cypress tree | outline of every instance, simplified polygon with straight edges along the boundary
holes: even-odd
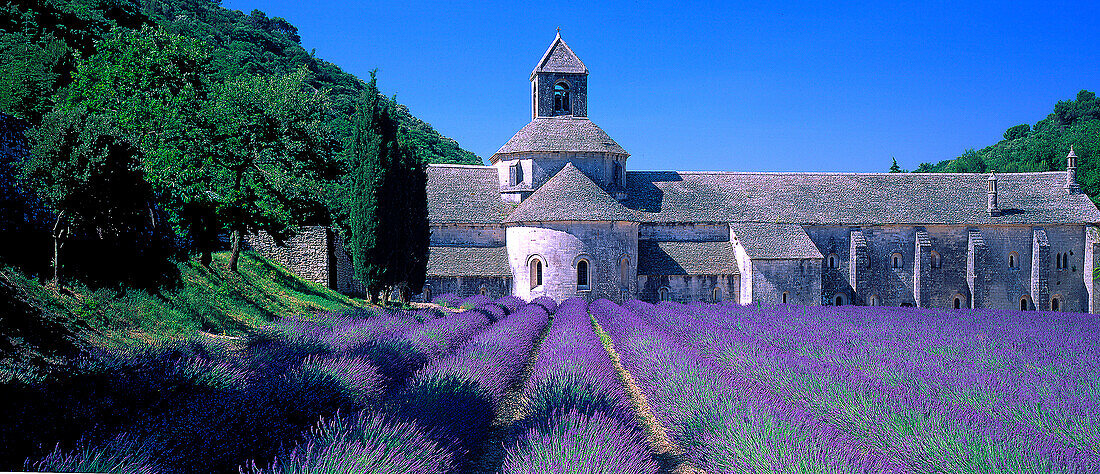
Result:
[[[352,164],[348,206],[349,253],[352,258],[355,276],[363,286],[371,302],[375,301],[384,284],[385,268],[385,239],[381,238],[380,231],[383,227],[381,193],[384,182],[384,151],[387,147],[382,132],[387,113],[378,93],[376,73],[371,71],[371,80],[361,98],[358,112],[356,116],[351,158]]]
[[[371,301],[396,289],[405,298],[411,292],[420,292],[425,278],[430,230],[427,222],[426,163],[413,151],[407,131],[398,129],[392,102],[378,93],[376,74],[372,72],[370,82],[362,97],[359,112],[356,117],[351,156],[352,164],[348,205],[349,253],[352,257],[356,277],[363,286]]]

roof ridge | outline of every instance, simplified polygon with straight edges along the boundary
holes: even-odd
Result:
[[[438,164],[430,163],[428,165],[429,167],[446,168],[461,168],[472,169],[495,168],[491,165],[477,165],[463,164],[441,163]]]
[[[937,172],[925,173],[901,173],[879,172],[855,172],[801,171],[692,171],[670,170],[628,170],[627,173],[666,173],[712,175],[828,175],[885,176],[988,176],[989,173],[941,173]],[[1032,172],[1003,172],[997,176],[1012,175],[1041,175],[1062,174],[1066,171],[1036,171]]]

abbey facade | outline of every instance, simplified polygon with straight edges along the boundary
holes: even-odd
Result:
[[[568,297],[690,301],[729,301],[743,304],[878,305],[948,308],[986,308],[1100,312],[1100,294],[1092,274],[1100,262],[1100,237],[1092,225],[1100,221],[1100,211],[1076,184],[1076,156],[1070,151],[1065,172],[993,174],[685,172],[628,170],[629,153],[587,117],[587,68],[558,35],[531,74],[531,120],[493,155],[489,166],[432,165],[429,170],[429,218],[432,230],[428,281],[422,299],[445,293],[550,297],[560,301]],[[346,262],[334,264],[330,284],[351,291]]]

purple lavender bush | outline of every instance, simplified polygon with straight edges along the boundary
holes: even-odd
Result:
[[[1096,351],[1080,335],[1097,324],[1094,315],[988,311],[936,311],[901,308],[735,307],[702,304],[682,305],[667,302],[657,306],[628,303],[628,307],[701,351],[701,356],[749,374],[790,401],[809,400],[804,405],[814,416],[830,420],[843,431],[878,446],[909,469],[924,471],[944,468],[955,471],[1086,472],[1098,469],[1097,451],[1088,449],[1089,406],[1096,407],[1096,397],[1072,388],[1063,375],[1089,372],[1083,359],[1095,358]],[[1053,406],[1046,414],[1030,417],[1036,406]],[[1074,416],[1061,418],[1057,415],[1065,406],[1073,406]],[[1024,370],[1030,365],[1051,367],[1052,371]],[[1047,394],[1042,400],[1033,397],[1038,392]]]
[[[874,445],[840,430],[826,420],[816,417],[802,405],[785,399],[746,375],[714,363],[693,348],[685,345],[637,314],[606,300],[598,300],[589,307],[602,327],[608,332],[627,369],[633,374],[658,419],[698,466],[710,472],[750,472],[800,470],[845,470],[891,472],[904,470],[894,458]]]
[[[81,441],[74,450],[63,450],[59,444],[48,456],[36,461],[26,460],[24,467],[27,471],[46,472],[86,472],[90,473],[111,472],[142,474],[154,474],[162,472],[150,456],[149,446],[143,441],[123,434],[105,443],[97,445]]]
[[[468,297],[462,301],[458,308],[463,309],[470,309],[485,305],[490,303],[493,301],[487,296],[478,294]]]
[[[503,296],[492,303],[503,308],[504,308],[508,314],[514,313],[515,312],[528,303],[522,299],[522,298],[510,295],[508,296]]]
[[[364,411],[348,416],[337,416],[320,422],[312,431],[310,436],[290,452],[278,457],[267,468],[260,468],[253,463],[241,472],[267,474],[312,472],[424,474],[453,472],[454,467],[454,456],[448,448],[430,439],[415,424],[396,421],[385,415],[372,411]]]
[[[457,458],[469,461],[479,442],[487,433],[498,403],[506,390],[521,375],[525,361],[533,350],[536,339],[548,322],[548,316],[541,307],[527,305],[473,338],[454,354],[431,364],[416,373],[397,398],[396,411],[400,417],[425,428],[436,439],[458,441],[455,450]]]
[[[616,419],[607,417],[602,413],[583,414],[571,410],[549,417],[546,423],[531,428],[522,434],[517,443],[507,448],[505,457],[500,472],[504,474],[534,473],[562,473],[567,472],[641,474],[658,472],[658,466],[649,451],[645,436],[635,428],[623,425]]]
[[[446,293],[435,297],[432,301],[433,303],[450,308],[458,308],[461,306],[463,299],[458,295],[454,293]]]
[[[626,426],[638,428],[637,421],[630,401],[621,383],[610,358],[593,328],[585,300],[573,298],[564,302],[557,310],[550,328],[540,345],[539,354],[524,387],[527,415],[517,426],[517,430],[526,430],[537,425],[548,423],[551,416],[573,410],[588,417],[599,411]]]

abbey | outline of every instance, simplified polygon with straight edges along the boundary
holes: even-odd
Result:
[[[428,172],[429,219],[432,231],[427,284],[418,298],[428,301],[441,294],[568,298],[625,300],[726,301],[744,304],[875,305],[1100,312],[1100,291],[1093,272],[1100,263],[1100,211],[1077,184],[1075,152],[1069,150],[1065,172],[987,174],[682,172],[628,170],[629,153],[587,117],[587,68],[558,34],[531,74],[531,120],[490,158],[491,166],[431,165]],[[305,277],[351,294],[359,291],[340,238],[325,228],[309,228],[283,249],[259,235],[249,240],[252,246]]]
[[[512,294],[528,299],[545,295],[560,301],[568,297],[754,303],[905,305],[923,307],[1100,311],[1100,298],[1092,274],[1100,260],[1100,237],[1090,225],[1100,221],[1100,212],[1075,182],[1076,156],[1070,151],[1066,172],[994,174],[761,173],[650,171],[628,171],[629,154],[587,116],[587,68],[558,34],[531,74],[531,120],[491,157],[491,166],[432,165],[429,170],[429,209],[432,234],[428,282],[422,299],[445,293],[502,295]]]

